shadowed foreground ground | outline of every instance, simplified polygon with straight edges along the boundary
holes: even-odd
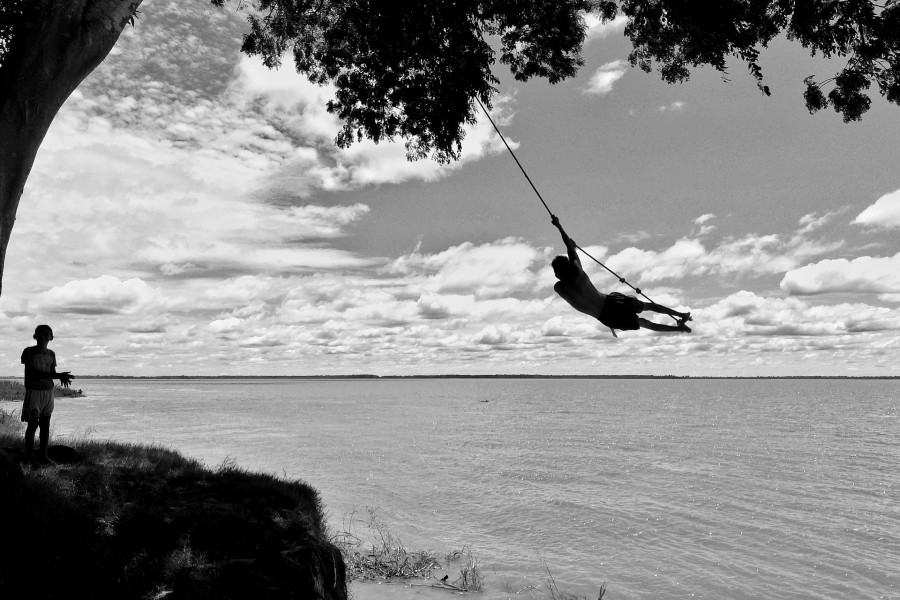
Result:
[[[193,599],[217,598],[345,600],[347,596],[345,565],[339,551],[326,537],[323,513],[316,490],[301,482],[288,481],[227,466],[211,470],[170,450],[158,447],[91,441],[76,442],[71,448],[51,445],[50,456],[57,464],[34,471],[23,464],[22,426],[8,404],[0,414],[0,509],[3,519],[0,553],[0,598]]]

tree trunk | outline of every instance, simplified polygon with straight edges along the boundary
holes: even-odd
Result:
[[[21,195],[41,143],[60,108],[85,77],[93,71],[109,53],[140,4],[142,0],[30,0],[21,24],[16,24],[8,51],[0,68],[0,211],[0,294],[7,248]]]

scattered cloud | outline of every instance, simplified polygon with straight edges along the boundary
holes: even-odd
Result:
[[[639,230],[634,232],[620,233],[615,239],[616,242],[626,242],[632,244],[636,244],[649,239],[654,236],[645,230]]]
[[[623,60],[616,60],[605,64],[598,68],[590,78],[585,93],[599,95],[605,95],[611,92],[614,84],[626,74],[628,67],[628,63]]]
[[[639,273],[644,282],[655,282],[692,276],[752,277],[784,273],[801,265],[811,258],[830,253],[844,246],[844,241],[826,241],[811,236],[834,215],[819,217],[808,215],[800,219],[800,228],[789,235],[769,234],[749,234],[739,238],[725,237],[714,245],[700,239],[712,233],[716,227],[709,224],[714,215],[708,214],[697,218],[693,223],[701,225],[700,229],[663,250],[649,250],[631,247],[612,254],[607,260],[607,264],[617,272]]]
[[[881,196],[876,202],[865,209],[854,219],[853,223],[868,226],[875,228],[900,228],[900,190],[895,191]]]
[[[686,106],[686,103],[682,101],[675,101],[667,105],[659,106],[657,111],[664,112],[679,112],[685,110]]]
[[[708,235],[713,232],[717,228],[713,225],[707,223],[716,217],[711,213],[707,213],[694,220],[694,223],[700,227],[691,233],[696,237],[702,237]]]
[[[694,311],[694,333],[690,336],[659,336],[641,330],[615,340],[595,321],[576,312],[553,293],[553,276],[547,266],[552,249],[536,248],[519,238],[504,238],[485,244],[461,243],[433,253],[417,249],[397,257],[341,269],[286,273],[251,273],[216,279],[161,277],[150,283],[140,278],[105,276],[67,281],[43,291],[26,303],[29,320],[6,327],[32,326],[36,319],[57,323],[67,368],[88,367],[101,358],[109,372],[116,372],[118,361],[147,364],[153,372],[183,363],[187,352],[209,357],[212,372],[248,373],[357,372],[354,366],[364,364],[366,372],[438,372],[485,369],[500,364],[498,356],[514,356],[522,372],[544,372],[548,363],[563,357],[576,373],[603,356],[607,360],[628,356],[649,371],[658,356],[714,356],[721,365],[748,353],[758,357],[771,352],[827,357],[837,348],[850,349],[878,366],[880,358],[864,349],[888,342],[900,328],[897,312],[865,301],[825,306],[800,297],[774,297],[745,290],[692,306],[683,289],[654,285],[645,291],[659,303]],[[712,262],[737,250],[722,251],[730,242],[710,248],[685,237],[660,252],[631,247],[606,258],[607,248],[587,249],[615,268],[626,265],[643,283],[689,276],[698,263],[710,275]],[[897,270],[900,255],[868,269],[863,258],[842,267],[843,274],[864,267],[870,274],[869,283],[881,281]],[[802,268],[785,274],[785,281],[817,281]],[[790,253],[791,238],[772,237],[771,247]],[[871,285],[872,293],[897,293],[897,287]],[[11,306],[4,296],[0,309],[9,315]],[[199,372],[209,372],[202,359],[196,366]],[[600,275],[589,262],[585,264],[592,274]],[[318,216],[333,224],[326,211]],[[747,273],[759,268],[742,264]]]
[[[605,38],[614,33],[623,31],[628,21],[627,17],[623,15],[618,15],[613,19],[608,21],[604,21],[594,14],[585,14],[585,22],[587,27],[586,32],[586,44],[594,40]]]

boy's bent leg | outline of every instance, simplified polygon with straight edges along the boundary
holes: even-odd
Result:
[[[644,302],[644,306],[645,310],[650,310],[657,313],[666,314],[684,320],[691,320],[690,313],[680,312],[662,305],[651,302]]]
[[[653,322],[639,317],[638,321],[641,327],[659,332],[690,332],[690,329],[685,326],[682,321],[679,325],[672,326]]]

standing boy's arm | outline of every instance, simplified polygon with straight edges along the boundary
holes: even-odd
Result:
[[[61,383],[64,387],[68,387],[74,377],[70,372],[57,373],[54,366],[51,371],[44,371],[26,363],[25,366],[26,378],[30,378],[29,375],[41,378],[55,379],[59,379]]]
[[[61,384],[65,387],[69,387],[74,377],[70,372],[54,373],[53,379],[59,379]]]

